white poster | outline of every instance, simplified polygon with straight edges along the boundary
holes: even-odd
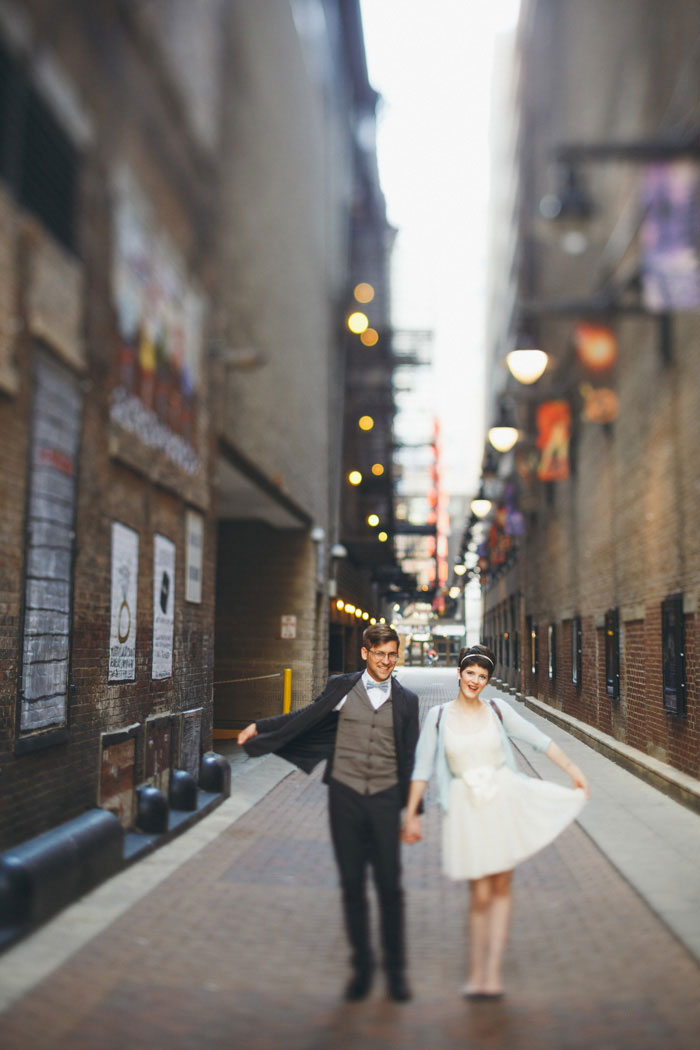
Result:
[[[202,598],[203,535],[203,519],[200,514],[187,510],[186,515],[186,552],[185,601],[201,604]]]
[[[138,564],[138,554],[139,536],[135,531],[116,522],[112,522],[111,615],[109,661],[109,682],[135,679]]]
[[[175,545],[164,536],[157,534],[154,537],[154,587],[153,602],[154,608],[152,674],[152,679],[165,679],[171,676],[172,670],[174,619],[175,551]]]

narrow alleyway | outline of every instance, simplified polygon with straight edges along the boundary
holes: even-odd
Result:
[[[369,1000],[354,1005],[341,1001],[348,955],[341,927],[337,883],[327,830],[326,793],[318,771],[310,778],[275,759],[235,761],[232,798],[188,834],[106,884],[0,958],[0,1044],[4,1050],[109,1050],[166,1047],[170,1050],[249,1048],[256,1050],[360,1050],[444,1050],[463,1047],[535,1050],[594,1047],[598,1050],[689,1050],[696,1047],[700,1025],[700,970],[691,942],[683,944],[631,883],[632,866],[623,877],[594,841],[597,826],[611,828],[620,818],[608,776],[629,778],[627,796],[652,792],[668,826],[679,825],[695,881],[669,901],[693,911],[693,894],[700,892],[700,819],[557,730],[558,738],[590,776],[593,797],[581,823],[569,828],[555,843],[516,871],[514,920],[506,972],[507,994],[501,1003],[465,1002],[458,993],[464,977],[466,889],[447,882],[441,874],[438,810],[429,794],[422,844],[404,849],[412,1001],[404,1005],[387,1001],[381,975]],[[400,675],[426,706],[453,696],[454,672],[406,668]],[[666,883],[673,888],[679,877],[667,852],[650,839],[647,869],[667,863]],[[618,837],[634,847],[635,819],[628,815]]]

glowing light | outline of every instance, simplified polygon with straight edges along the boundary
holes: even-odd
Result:
[[[461,563],[454,566],[454,573],[459,576],[465,575],[467,569],[466,565]]]
[[[458,586],[454,586],[450,588],[448,593],[450,598],[455,599],[460,596],[461,590]]]
[[[336,603],[336,605],[337,609],[341,610],[343,609],[345,604],[343,600],[342,599],[338,599]]]
[[[371,284],[364,282],[360,282],[355,286],[353,294],[356,301],[363,304],[371,302],[374,298],[375,292]]]
[[[359,485],[362,481],[362,473],[356,470],[352,470],[348,475],[348,480],[351,485],[355,486]]]
[[[365,347],[370,348],[376,346],[379,340],[379,334],[374,328],[368,327],[360,336],[360,340]]]
[[[385,467],[380,463],[376,463],[371,466],[371,471],[373,475],[379,477],[383,475]]]
[[[387,541],[388,539],[388,535],[386,532],[382,531],[378,533],[377,537],[378,541],[383,543]]]
[[[358,427],[364,431],[370,431],[374,426],[374,420],[371,416],[367,415],[363,415],[358,421]]]
[[[481,498],[478,498],[471,501],[470,508],[472,512],[478,518],[484,518],[489,512],[491,510],[492,504],[490,500]]]
[[[352,615],[356,611],[356,607],[350,603],[346,603],[345,607],[345,611],[350,614]]]
[[[347,320],[347,324],[350,331],[356,334],[360,334],[368,328],[369,324],[367,316],[360,311],[352,313]]]
[[[355,615],[357,618],[361,618],[363,614],[362,610],[360,609],[355,609]]]
[[[379,621],[382,625],[383,624],[386,622],[384,617],[381,617]]]
[[[362,615],[362,619],[364,620],[368,620],[369,618],[369,613],[367,612],[363,612]]]
[[[373,625],[375,625],[377,621],[376,622],[376,618],[372,617],[370,620],[370,624]]]
[[[374,514],[370,514],[367,518],[367,524],[375,528],[379,523],[379,519],[378,515]]]
[[[540,349],[531,348],[529,349],[517,349],[507,354],[506,363],[511,373],[517,381],[525,385],[529,385],[537,381],[545,371],[548,361],[548,355]]]
[[[508,426],[496,426],[490,428],[488,432],[488,439],[494,448],[499,452],[504,453],[509,451],[513,448],[519,437],[519,433],[516,428]]]

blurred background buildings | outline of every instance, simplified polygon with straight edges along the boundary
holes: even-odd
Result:
[[[307,702],[329,674],[357,664],[363,627],[390,615],[388,589],[400,571],[393,551],[393,363],[387,264],[393,238],[378,181],[375,142],[375,95],[368,78],[357,2],[178,0],[48,3],[43,0],[1,0],[0,13],[0,347],[2,668],[0,710],[0,844],[10,846],[96,805],[116,813],[126,829],[138,821],[138,788],[148,784],[167,798],[175,768],[198,778],[202,753],[255,717]],[[292,668],[291,689],[283,694],[284,668]]]
[[[494,120],[490,324],[490,422],[514,429],[492,435],[501,452],[488,442],[482,469],[483,495],[492,502],[486,516],[468,521],[463,544],[469,568],[483,586],[485,636],[498,652],[498,676],[519,694],[533,696],[598,730],[696,777],[700,768],[697,607],[700,578],[700,469],[695,451],[700,438],[698,136],[700,9],[684,0],[661,6],[651,2],[585,3],[524,0],[517,37],[504,50],[499,80],[500,116]],[[520,383],[505,365],[506,354],[518,348],[545,351],[549,360],[540,379]]]
[[[174,769],[198,778],[202,756],[255,717],[307,702],[330,673],[356,667],[363,627],[395,618],[407,663],[452,663],[461,644],[484,636],[498,651],[498,681],[695,777],[699,771],[697,637],[700,385],[698,381],[698,113],[700,14],[692,2],[523,0],[518,31],[501,39],[493,91],[487,418],[501,429],[486,444],[475,500],[449,489],[432,366],[433,332],[401,328],[392,320],[390,262],[394,240],[377,171],[377,98],[366,65],[359,0],[70,0],[0,0],[0,649],[0,846],[13,845],[96,806],[113,811],[126,829],[138,820],[138,788],[149,785],[167,798]],[[504,361],[518,347],[547,353],[540,378],[519,382]],[[484,397],[459,359],[452,374],[471,400]]]

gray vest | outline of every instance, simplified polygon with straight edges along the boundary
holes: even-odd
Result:
[[[393,786],[398,782],[395,742],[393,724],[393,707],[390,699],[384,702],[377,711],[373,707],[360,678],[347,696],[339,717],[332,771],[332,777],[361,794],[374,794]]]

